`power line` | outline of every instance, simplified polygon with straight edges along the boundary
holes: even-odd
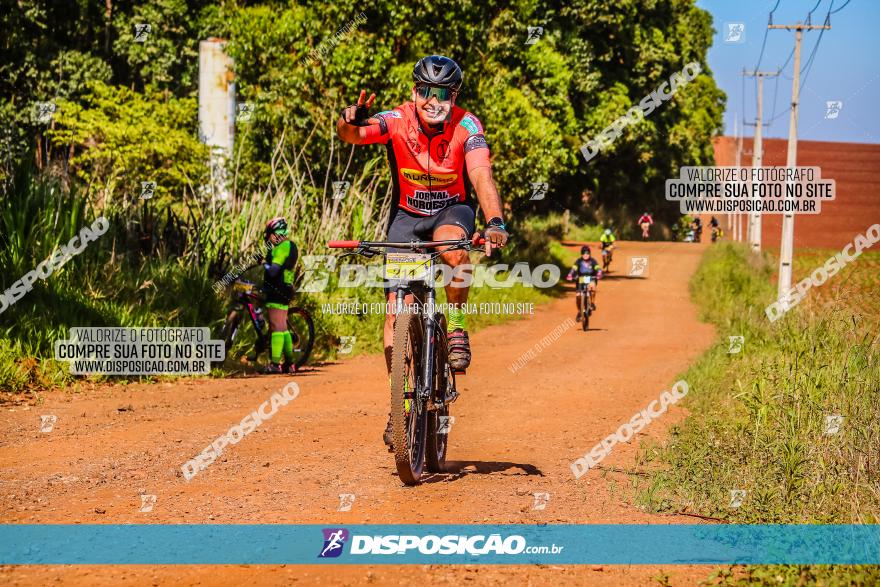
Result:
[[[765,34],[762,43],[762,45],[757,64],[753,69],[753,71],[758,71],[762,60],[766,45],[767,38],[769,29],[765,28]],[[780,4],[781,0],[777,0],[777,1],[773,8],[770,12],[768,18],[768,25],[772,24],[772,20],[773,14],[776,10]]]
[[[774,87],[773,102],[772,113],[770,119],[768,123],[773,120],[776,113],[776,109],[778,90],[779,75],[774,76]],[[781,68],[780,71],[781,74]]]
[[[829,12],[829,16],[831,14],[834,14],[840,11],[848,5],[851,0],[847,0],[841,7],[836,10],[832,11]]]
[[[806,24],[811,24],[811,16],[812,14],[818,7],[821,4],[822,0],[817,0],[817,2],[815,6],[809,11],[805,21]]]
[[[801,71],[803,74],[803,79],[798,94],[802,91],[804,86],[805,86],[815,58],[820,43],[826,29],[822,28],[816,43],[804,67]],[[835,0],[831,0],[829,8],[824,21],[824,25],[829,26],[830,24],[830,18]]]

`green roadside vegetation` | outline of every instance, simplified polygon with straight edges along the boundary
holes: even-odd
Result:
[[[646,446],[639,463],[650,475],[634,482],[637,504],[652,512],[682,512],[736,523],[869,524],[880,523],[880,354],[877,325],[880,321],[877,289],[880,252],[866,252],[819,288],[814,288],[803,302],[779,320],[771,324],[763,309],[775,299],[774,269],[778,266],[772,256],[754,257],[741,245],[722,243],[709,249],[692,281],[690,290],[703,318],[716,326],[719,340],[682,376],[691,386],[684,404],[691,414],[671,431],[668,442]],[[731,567],[716,573],[710,584],[839,585],[880,584],[880,567],[812,566]],[[836,251],[797,251],[794,277],[801,280]],[[729,336],[744,336],[741,353],[730,353]],[[733,490],[746,492],[737,508],[732,505]]]
[[[340,112],[363,88],[377,94],[376,110],[390,109],[411,99],[413,63],[425,55],[444,54],[458,61],[466,75],[458,105],[479,117],[492,152],[494,180],[503,197],[515,242],[500,262],[570,260],[561,245],[549,239],[593,240],[599,233],[584,226],[612,223],[624,239],[627,220],[645,208],[657,210],[664,180],[682,166],[712,163],[712,139],[721,128],[725,100],[705,59],[713,38],[712,17],[692,0],[646,4],[638,0],[588,4],[548,0],[528,3],[456,2],[415,8],[393,1],[286,4],[229,0],[147,0],[95,10],[87,3],[50,3],[20,0],[12,10],[0,12],[0,27],[5,32],[0,111],[0,295],[98,217],[108,218],[109,230],[68,263],[0,312],[0,390],[29,391],[72,383],[65,366],[50,360],[54,342],[74,326],[207,326],[218,332],[228,300],[214,293],[212,285],[258,247],[266,220],[285,215],[301,254],[325,255],[327,239],[381,239],[391,206],[390,173],[381,147],[341,145],[333,131]],[[212,164],[198,124],[199,42],[221,38],[234,65],[225,81],[235,82],[236,102],[252,106],[249,120],[236,120],[234,143],[223,174]],[[693,61],[703,70],[651,116],[628,127],[586,167],[579,148]],[[358,336],[355,352],[375,351],[381,317],[321,317],[321,297],[308,294],[296,301],[309,307],[318,322],[317,359],[333,358],[338,336]],[[553,291],[518,286],[474,291],[473,302],[543,302]],[[569,235],[558,231],[559,210],[572,210]],[[546,28],[539,42],[529,46],[523,42],[531,26]],[[327,295],[382,300],[378,290],[353,295],[331,290]],[[531,201],[534,182],[547,182],[546,198]],[[469,323],[475,329],[502,318],[476,315]],[[349,182],[344,198],[334,198],[333,182]],[[672,208],[656,220],[670,226],[679,216]],[[147,38],[135,39],[135,32],[140,23],[152,24]],[[156,182],[152,197],[143,198],[143,182]]]
[[[54,340],[67,338],[70,326],[209,326],[215,337],[219,337],[229,303],[228,289],[215,293],[213,286],[219,276],[211,262],[199,262],[198,256],[175,258],[121,252],[137,238],[136,230],[128,230],[118,218],[110,217],[111,228],[47,279],[36,279],[30,292],[6,309],[0,321],[0,391],[13,394],[75,384],[84,378],[71,376],[66,363],[52,360]],[[17,237],[0,255],[10,274],[24,276],[92,220],[84,200],[63,191],[56,181],[27,179],[28,192],[18,200],[23,206],[3,208],[1,221],[16,228]],[[380,304],[385,300],[381,288],[338,288],[338,272],[332,274],[325,292],[296,295],[295,304],[307,307],[316,322],[316,343],[311,363],[338,358],[339,341],[344,335],[357,337],[351,355],[381,351],[383,314],[337,314],[325,312],[325,304],[354,303]],[[563,230],[560,215],[555,220],[536,217],[521,220],[512,231],[521,233],[501,255],[473,255],[474,264],[506,263],[511,270],[515,263],[526,263],[532,270],[542,264],[553,264],[563,273],[571,255],[557,244]],[[520,304],[514,313],[478,313],[467,317],[470,331],[503,321],[528,317],[524,306],[542,304],[562,294],[561,287],[539,288],[523,284],[520,276],[509,271],[497,273],[496,280],[510,287],[472,287],[469,304]],[[233,361],[213,373],[222,377],[235,369],[235,359],[246,353],[247,335],[232,350]],[[262,269],[256,267],[242,276],[259,283]],[[344,262],[355,264],[364,263],[364,259],[348,257]],[[438,290],[438,303],[445,303],[445,292]],[[94,376],[87,380],[101,383],[109,378]],[[157,380],[153,377],[131,380]]]

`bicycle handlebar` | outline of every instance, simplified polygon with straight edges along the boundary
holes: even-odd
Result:
[[[348,240],[332,240],[328,242],[328,247],[333,248],[347,249],[368,248],[401,248],[405,249],[428,248],[469,244],[478,245],[482,245],[486,243],[485,238],[479,238],[474,241],[467,239],[435,241],[386,242],[379,242]]]

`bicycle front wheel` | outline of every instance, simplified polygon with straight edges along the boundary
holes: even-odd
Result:
[[[428,414],[427,423],[426,466],[428,472],[433,473],[443,472],[452,420],[449,414],[449,404],[444,402],[450,391],[455,389],[455,378],[454,373],[448,363],[448,354],[446,334],[446,320],[442,313],[438,313],[435,318],[436,324],[434,347],[434,378],[432,392],[437,409]]]
[[[394,329],[391,377],[391,408],[392,434],[396,468],[400,479],[407,485],[414,485],[418,483],[424,468],[426,445],[427,419],[427,407],[418,399],[417,391],[422,387],[424,335],[418,313],[404,312],[397,315]]]

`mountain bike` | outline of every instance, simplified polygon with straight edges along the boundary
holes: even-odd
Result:
[[[435,261],[441,253],[452,250],[485,250],[476,245],[484,244],[484,239],[462,240],[396,242],[330,241],[328,247],[355,250],[342,256],[360,255],[369,258],[382,254],[382,249],[393,248],[412,252],[385,252],[385,279],[391,281],[396,300],[391,369],[391,415],[394,456],[398,475],[405,485],[417,485],[425,469],[431,473],[441,472],[446,459],[450,424],[449,407],[458,397],[456,373],[448,363],[446,317],[436,309],[433,278]],[[414,302],[405,302],[410,294]],[[442,249],[431,253],[428,249]]]
[[[222,331],[222,338],[225,344],[226,356],[229,357],[237,338],[241,338],[245,317],[253,327],[253,343],[245,334],[246,346],[252,345],[252,356],[255,361],[269,346],[270,334],[263,307],[265,297],[256,283],[239,277],[231,286],[231,304]],[[288,309],[288,329],[291,334],[294,357],[290,363],[298,370],[307,362],[313,347],[315,338],[315,329],[313,320],[307,309],[301,307],[293,306]],[[244,271],[261,266],[254,265]]]
[[[711,229],[711,242],[715,243],[719,237],[723,236],[723,232],[721,228],[719,227],[713,226]]]
[[[609,271],[613,256],[613,245],[609,245],[608,247],[602,249],[602,267],[604,273]]]
[[[580,299],[581,317],[581,322],[583,331],[587,331],[589,327],[589,319],[592,313],[591,302],[592,304],[591,294],[587,285],[592,281],[593,277],[586,275],[582,275],[577,277],[578,287],[577,295]]]

